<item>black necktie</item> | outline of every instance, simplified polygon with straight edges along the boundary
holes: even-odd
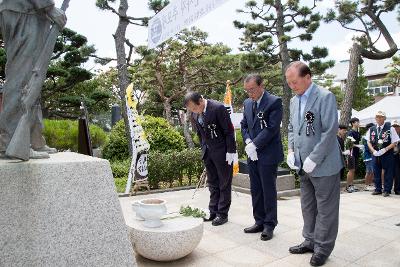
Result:
[[[253,101],[252,109],[253,113],[253,119],[256,115],[257,109],[257,102],[255,101]]]
[[[301,96],[299,99],[299,103],[298,116],[298,120],[300,126],[302,122],[301,104]]]

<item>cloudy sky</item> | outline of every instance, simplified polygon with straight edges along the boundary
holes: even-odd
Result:
[[[88,38],[89,43],[94,44],[98,52],[98,56],[111,57],[115,57],[114,41],[112,35],[114,33],[118,23],[117,16],[109,12],[99,10],[95,5],[95,0],[71,0],[70,6],[67,12],[68,20],[67,28],[68,27],[84,35]],[[232,21],[237,20],[247,21],[248,17],[238,14],[235,10],[243,8],[246,1],[242,0],[229,0],[224,4],[196,22],[192,24],[209,33],[209,37],[208,41],[213,43],[222,42],[232,48],[234,52],[238,50],[241,35],[240,31],[234,28]],[[351,45],[351,40],[354,33],[341,28],[336,22],[331,24],[322,24],[311,42],[291,44],[291,47],[297,47],[306,50],[313,46],[326,46],[329,50],[329,58],[336,60],[342,60],[348,58],[347,52]],[[134,26],[129,26],[127,36],[134,45],[146,44],[147,40],[147,28]],[[130,7],[129,11],[129,15],[139,17],[151,15],[148,9],[146,0],[129,0]],[[393,14],[384,16],[383,20],[397,43],[400,47],[400,24],[396,19],[397,14]],[[319,10],[324,11],[329,7],[333,6],[334,0],[324,0],[319,5]],[[57,6],[61,6],[62,0],[55,0]],[[304,0],[300,3],[305,3],[310,2],[310,0]],[[380,48],[384,48],[384,42],[381,42]]]

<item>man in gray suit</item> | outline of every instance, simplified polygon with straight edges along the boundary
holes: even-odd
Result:
[[[289,249],[292,254],[301,254],[309,252],[314,252],[309,263],[313,266],[322,266],[333,250],[338,230],[339,205],[340,193],[340,171],[344,165],[336,135],[338,127],[337,108],[335,96],[328,90],[320,88],[312,82],[310,69],[304,62],[293,62],[288,67],[285,74],[288,85],[296,95],[291,99],[290,108],[290,114],[288,148],[287,162],[290,168],[298,170],[300,176],[301,202],[304,223],[303,230],[304,242]]]

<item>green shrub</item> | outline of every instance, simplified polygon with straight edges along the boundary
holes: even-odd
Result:
[[[144,129],[147,139],[150,144],[150,150],[164,152],[170,150],[175,150],[182,151],[186,146],[184,138],[175,128],[170,125],[166,119],[158,117],[146,116],[142,122],[142,126]]]
[[[111,163],[110,163],[114,179],[115,178],[127,178],[128,176],[129,171],[131,163],[131,158],[129,158],[124,160],[118,161],[111,161]]]
[[[116,188],[117,192],[122,193],[126,192],[125,191],[126,186],[127,182],[127,178],[115,178],[114,181]]]
[[[54,147],[61,151],[70,149],[72,151],[78,151],[78,121],[66,120],[50,120],[44,119],[44,125],[43,134],[45,138],[47,143],[50,147]],[[101,128],[96,125],[89,125],[89,129],[91,137],[93,147],[101,147],[105,144],[107,139],[107,135]]]
[[[157,189],[161,187],[172,187],[177,186],[192,185],[197,183],[198,179],[201,175],[204,168],[201,158],[201,151],[198,149],[187,149],[180,151],[172,150],[167,152],[153,151],[150,152],[148,160],[148,166],[149,176],[148,178],[150,189]],[[127,179],[130,167],[131,161],[130,159],[120,161],[116,160],[111,162],[111,167],[115,182],[118,192],[123,192],[125,189]]]
[[[129,148],[128,139],[125,134],[125,125],[123,120],[120,120],[112,129],[108,140],[103,150],[103,157],[108,160],[113,161],[126,160],[129,156]]]
[[[108,139],[108,135],[103,129],[96,125],[89,125],[89,129],[91,138],[92,146],[94,148],[99,148],[104,146]]]
[[[141,123],[144,129],[147,140],[150,145],[150,151],[157,151],[164,152],[170,150],[176,150],[181,151],[186,147],[185,140],[174,127],[171,126],[165,119],[149,116],[145,116],[144,120]],[[123,160],[129,158],[129,144],[130,140],[126,138],[124,121],[120,120],[112,129],[109,138],[103,150],[103,157],[112,161],[119,160]]]
[[[238,155],[239,159],[246,159],[247,157],[245,153],[245,144],[243,140],[241,131],[240,129],[236,129],[235,131],[236,135],[236,142]]]
[[[194,130],[190,131],[191,136],[194,143],[195,147],[200,147],[200,141],[198,136],[195,130],[193,131]],[[184,133],[183,126],[175,126],[175,128],[179,133],[179,134],[185,138],[184,135]]]

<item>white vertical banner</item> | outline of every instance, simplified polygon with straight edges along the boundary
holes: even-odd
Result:
[[[139,120],[139,115],[136,108],[137,106],[137,102],[134,98],[134,89],[133,84],[130,84],[126,90],[126,101],[127,115],[129,122],[129,126],[131,139],[132,151],[132,160],[131,165],[128,176],[128,179],[125,190],[125,194],[129,193],[133,182],[136,181],[143,180],[141,181],[147,180],[148,172],[147,165],[148,153],[150,146],[147,140],[143,129]]]
[[[173,0],[149,21],[148,42],[148,48],[154,48],[197,20],[210,12],[229,0]]]

